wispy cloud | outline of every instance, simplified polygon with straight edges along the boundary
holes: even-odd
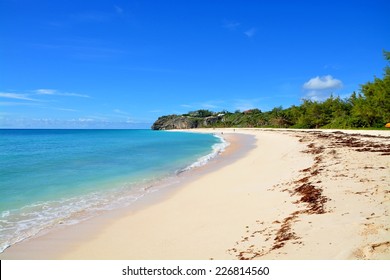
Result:
[[[50,43],[41,43],[33,44],[32,46],[41,51],[46,51],[57,52],[61,53],[61,55],[73,60],[91,61],[105,61],[125,56],[128,52],[128,51],[113,45],[105,41],[97,39],[82,39],[68,38],[65,39],[54,41]]]
[[[231,31],[237,30],[240,27],[241,23],[237,21],[234,21],[224,20],[222,26],[227,29]]]
[[[92,97],[90,96],[85,94],[71,93],[61,93],[57,95],[67,96],[74,97],[90,98]]]
[[[182,104],[179,106],[188,109],[192,109],[196,110],[201,109],[206,109],[213,110],[222,109],[222,107],[221,107],[225,102],[226,101],[214,100],[210,100],[208,101],[198,102],[191,104]]]
[[[56,90],[50,89],[39,89],[34,91],[38,94],[47,95],[52,95],[56,93]]]
[[[78,112],[78,110],[67,108],[54,108],[54,109],[62,111],[73,112]]]
[[[19,102],[0,102],[0,106],[35,106],[40,103],[35,103]]]
[[[116,128],[120,129],[139,128],[146,128],[150,127],[150,124],[131,120],[117,121],[109,121],[99,120],[92,118],[87,117],[83,117],[65,120],[61,119],[49,118],[33,118],[33,119],[21,117],[19,118],[11,118],[4,115],[1,120],[0,127],[5,128]]]
[[[24,93],[16,92],[0,92],[0,100],[9,100],[0,102],[0,105],[5,106],[40,106],[43,108],[56,110],[67,111],[71,111],[75,112],[77,110],[61,107],[52,107],[47,105],[55,101],[47,98],[47,96],[60,96],[71,97],[90,98],[89,95],[75,93],[65,92],[61,92],[57,90],[53,89],[40,89],[28,91]]]
[[[129,113],[119,109],[114,109],[114,111],[113,109],[114,113],[127,116],[130,115]]]
[[[28,94],[15,93],[1,92],[0,93],[0,98],[16,99],[18,100],[35,101],[41,101],[36,99],[35,99],[28,96]]]
[[[61,92],[57,90],[53,89],[38,89],[33,91],[39,95],[49,95],[66,96],[75,97],[90,98],[90,96],[88,95],[75,93],[65,92]]]
[[[258,105],[259,101],[261,100],[256,98],[254,99],[236,99],[233,103],[234,109],[236,109],[242,111],[243,111],[260,107]]]
[[[85,11],[87,12],[83,12],[75,14],[70,15],[70,19],[72,22],[85,23],[100,23],[109,21],[111,19],[112,15],[111,13],[99,11]]]
[[[255,29],[257,28],[251,28],[244,32],[244,34],[249,38],[253,38],[251,37],[255,36],[257,30]]]
[[[115,12],[119,15],[122,15],[124,13],[124,9],[118,6],[119,5],[114,5]]]
[[[242,33],[248,37],[249,38],[250,38],[254,37],[257,31],[258,30],[254,27],[249,28],[242,25],[240,22],[232,20],[224,20],[222,26],[224,28],[232,32],[240,32],[242,35]]]
[[[214,100],[196,103],[190,104],[182,104],[179,106],[188,110],[192,110],[207,109],[216,112],[224,110],[237,110],[244,111],[250,109],[258,108],[259,106],[260,98],[253,98],[243,99],[237,98],[239,99],[225,100]]]
[[[123,17],[125,14],[125,10],[118,5],[113,5],[110,9],[102,10],[86,10],[70,14],[61,19],[54,20],[48,23],[51,26],[57,28],[62,28],[76,25],[85,24],[106,24],[119,17]]]
[[[216,109],[221,107],[217,104],[210,103],[206,102],[206,103],[199,104],[201,105],[201,108],[208,109]]]
[[[59,42],[60,43],[44,44],[33,44],[34,47],[42,49],[53,50],[58,50],[70,52],[74,53],[79,52],[92,53],[90,52],[97,53],[103,55],[125,54],[127,52],[121,49],[108,47],[98,40],[70,40],[65,43]]]
[[[185,104],[181,104],[180,106],[184,108],[194,108],[194,106],[193,105]]]

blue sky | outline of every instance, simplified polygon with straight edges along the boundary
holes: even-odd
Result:
[[[302,99],[322,100],[332,94],[346,97],[359,89],[359,85],[382,75],[385,61],[381,50],[390,50],[390,1],[270,1],[240,0],[234,1],[212,0],[137,0],[78,1],[46,0],[0,0],[0,127],[117,128],[148,128],[158,116],[200,109],[236,111],[257,108],[266,111],[278,106],[287,107],[300,104]]]

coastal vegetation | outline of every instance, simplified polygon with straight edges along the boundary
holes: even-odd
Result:
[[[225,110],[220,112],[214,112],[207,110],[200,110],[194,111],[181,115],[174,115],[162,116],[153,124],[152,129],[158,130],[195,128],[204,127],[264,127],[287,128],[336,128],[340,129],[357,128],[381,128],[390,122],[390,67],[388,64],[384,70],[383,78],[374,77],[374,80],[361,85],[358,93],[354,92],[347,98],[343,99],[338,96],[331,96],[325,100],[321,101],[306,99],[305,98],[299,106],[294,105],[288,108],[276,107],[270,111],[264,112],[256,108],[241,112],[241,111],[230,112]],[[384,51],[384,56],[388,63],[390,63],[390,52]]]

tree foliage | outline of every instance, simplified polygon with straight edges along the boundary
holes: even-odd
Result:
[[[211,122],[203,122],[202,127],[270,127],[315,128],[374,128],[383,127],[386,123],[390,122],[390,67],[388,64],[384,69],[384,74],[382,79],[374,76],[374,80],[361,85],[359,93],[352,93],[350,97],[345,99],[338,97],[331,96],[327,99],[321,102],[309,100],[303,100],[302,104],[298,106],[292,106],[286,109],[281,107],[277,107],[268,112],[262,112],[258,109],[253,109],[242,112],[237,110],[233,113],[226,111],[215,113],[208,110],[200,110],[189,113],[183,116],[201,118],[205,118],[213,116],[218,120]],[[384,51],[383,53],[387,62],[390,63],[390,52]]]

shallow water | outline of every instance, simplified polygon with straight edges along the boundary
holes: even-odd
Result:
[[[61,224],[72,224],[89,218],[105,210],[126,206],[139,199],[149,192],[156,191],[167,178],[174,178],[177,173],[204,164],[226,145],[221,139],[209,134],[202,134],[145,130],[0,130],[0,252],[12,244],[34,235],[43,230]]]

